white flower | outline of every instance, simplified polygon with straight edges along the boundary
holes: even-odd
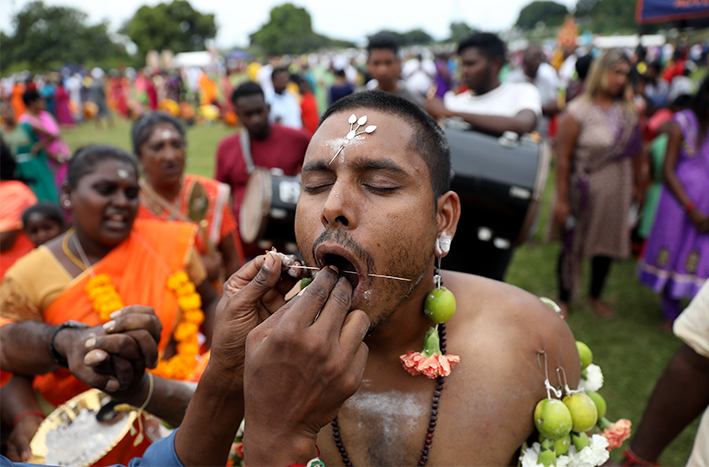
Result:
[[[540,451],[541,446],[539,442],[534,442],[531,447],[525,446],[522,451],[520,457],[521,467],[535,467],[537,464],[538,458]]]
[[[556,467],[570,467],[571,458],[567,455],[562,455],[557,457],[556,462]]]
[[[242,420],[236,434],[236,437],[242,439],[244,435],[244,419],[242,419]]]
[[[593,364],[589,364],[585,371],[586,373],[586,378],[580,380],[579,387],[580,390],[591,391],[595,392],[601,389],[604,383],[604,379],[600,366]]]
[[[590,439],[590,445],[584,448],[578,453],[573,445],[569,450],[569,456],[570,458],[569,467],[596,467],[601,465],[609,459],[610,454],[607,449],[608,443],[606,439],[599,435],[594,434]]]

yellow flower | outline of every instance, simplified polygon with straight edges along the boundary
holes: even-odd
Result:
[[[191,323],[198,325],[201,325],[204,320],[204,313],[198,309],[193,311],[187,311],[183,312],[182,319],[183,321]]]
[[[183,340],[191,335],[196,333],[198,329],[197,325],[190,323],[184,322],[180,322],[175,330],[173,336],[178,342]]]
[[[177,290],[176,291],[177,296],[180,297],[185,296],[196,293],[196,288],[192,282],[187,282],[189,283],[184,284]]]
[[[197,309],[201,308],[201,297],[197,294],[193,294],[188,296],[178,298],[178,303],[179,307],[183,310],[188,310]]]
[[[189,277],[183,271],[179,271],[174,274],[168,278],[167,285],[171,290],[176,290],[189,281]]]

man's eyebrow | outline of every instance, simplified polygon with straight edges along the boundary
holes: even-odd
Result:
[[[323,171],[328,170],[331,168],[323,161],[313,161],[304,165],[301,172],[318,171]]]
[[[354,162],[354,166],[356,170],[364,171],[365,170],[386,170],[408,175],[408,172],[406,171],[393,161],[390,159],[377,159],[375,160],[361,160]]]

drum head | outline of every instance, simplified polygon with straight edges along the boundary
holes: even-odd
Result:
[[[240,211],[239,226],[242,241],[246,244],[254,243],[261,237],[265,229],[271,204],[271,177],[268,171],[260,170],[256,170],[250,177],[247,183]]]
[[[96,414],[101,407],[102,401],[107,395],[96,389],[92,389],[73,398],[53,411],[40,425],[30,444],[32,455],[28,463],[37,464],[66,465],[76,467],[93,465],[103,458],[125,438],[138,415],[134,410],[111,426],[101,425],[96,419]]]

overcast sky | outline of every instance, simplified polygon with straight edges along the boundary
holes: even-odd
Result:
[[[494,31],[506,29],[516,22],[520,10],[533,0],[359,0],[353,1],[339,0],[292,0],[295,5],[306,8],[312,17],[313,29],[317,32],[332,37],[362,43],[367,35],[385,28],[403,32],[415,28],[422,28],[438,40],[448,36],[451,21],[462,21],[481,29]],[[286,3],[286,0],[191,0],[192,6],[202,12],[215,14],[218,29],[217,44],[220,48],[248,45],[248,34],[254,32],[267,22],[270,10],[275,6]],[[112,31],[116,31],[142,4],[157,5],[161,0],[45,0],[45,4],[71,6],[87,13],[91,22],[109,20]],[[0,0],[0,29],[9,34],[13,29],[10,19],[31,0]],[[575,5],[575,0],[556,0],[570,7]]]

